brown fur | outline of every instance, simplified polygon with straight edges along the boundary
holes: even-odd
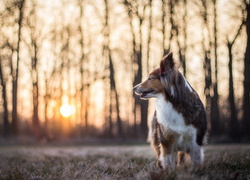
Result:
[[[186,126],[191,125],[197,129],[196,134],[196,141],[197,145],[202,146],[204,143],[207,125],[205,109],[197,93],[189,84],[175,66],[171,52],[170,54],[164,57],[160,64],[160,68],[156,69],[150,73],[149,77],[146,81],[134,87],[135,92],[143,98],[157,97],[153,95],[161,93],[167,102],[171,102],[174,108],[178,113],[183,115]],[[160,156],[166,157],[166,156],[170,157],[174,154],[173,152],[173,145],[175,142],[178,135],[173,132],[169,129],[166,131],[161,124],[157,121],[157,112],[155,111],[152,122],[151,127],[151,145],[155,151],[157,156],[159,166],[162,167]],[[179,164],[183,163],[185,159],[185,152],[179,152]],[[196,156],[196,152],[192,149],[188,149],[185,151],[188,153],[192,150],[192,156]],[[197,157],[196,160],[201,157]]]
[[[156,69],[150,73],[149,78],[141,84],[141,89],[145,91],[150,89],[154,89],[156,93],[161,93],[165,95],[166,101],[170,101],[174,106],[175,109],[180,113],[182,113],[185,118],[185,122],[187,125],[192,124],[197,130],[197,145],[204,145],[203,139],[204,141],[205,134],[207,127],[207,123],[206,118],[205,109],[196,91],[189,85],[192,89],[191,93],[185,83],[185,79],[175,66],[173,61],[172,54],[171,54],[164,57],[160,64],[160,68]],[[174,95],[171,94],[171,86],[174,91]]]
[[[173,153],[172,152],[172,146],[175,140],[175,138],[174,133],[168,133],[167,135],[163,128],[157,121],[156,115],[156,111],[155,111],[151,126],[152,126],[153,134],[153,139],[151,143],[152,148],[155,150],[157,157],[158,162],[157,163],[158,167],[162,168],[161,162],[159,160],[160,153],[162,150],[164,155]],[[186,153],[182,152],[178,154],[179,158],[179,164],[183,164],[185,160],[185,154]]]
[[[166,100],[171,102],[174,106],[174,107],[178,112],[182,113],[185,118],[185,122],[187,125],[192,124],[197,130],[197,144],[199,145],[203,145],[203,141],[206,131],[207,127],[207,123],[206,118],[205,109],[196,91],[192,88],[192,92],[189,91],[185,84],[185,80],[181,73],[179,72],[175,66],[171,67],[173,68],[164,68],[169,70],[167,70],[161,74],[160,79],[160,80],[162,84],[165,88],[165,94]],[[174,89],[175,94],[171,96],[170,84]],[[166,57],[168,59],[163,59],[163,61],[173,61],[172,56],[170,58]],[[168,82],[168,84],[165,83]],[[189,85],[191,88],[190,84]]]

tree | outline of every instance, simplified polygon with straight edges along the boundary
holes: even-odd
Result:
[[[132,38],[132,55],[133,63],[136,67],[133,81],[133,86],[137,85],[138,84],[142,81],[143,69],[142,53],[143,43],[143,33],[142,31],[143,27],[143,23],[145,19],[145,15],[147,6],[151,4],[148,2],[144,2],[143,4],[139,4],[138,2],[134,0],[128,1],[129,0],[124,0],[123,3],[126,9],[129,19],[130,27]],[[148,136],[147,135],[147,130],[148,108],[148,101],[143,101],[137,96],[133,95],[134,97],[134,133],[137,133],[136,127],[137,125],[137,119],[139,119],[137,115],[138,109],[140,113],[140,125],[141,135],[144,137]],[[136,37],[136,28],[134,24],[133,23],[134,20],[138,21],[139,24],[137,28],[139,32],[138,35],[140,37]]]
[[[130,32],[132,37],[132,54],[131,56],[132,60],[132,64],[136,63],[137,62],[136,55],[137,48],[136,47],[136,34],[133,23],[133,7],[130,1],[124,0],[124,2],[123,3],[127,12],[129,19]],[[133,133],[135,137],[137,134],[137,113],[136,111],[137,107],[137,103],[139,100],[135,98],[139,98],[138,97],[133,94],[134,99],[133,110],[133,116],[134,114],[133,121]],[[131,69],[133,67],[132,65]],[[133,84],[134,86],[134,83]]]
[[[167,54],[166,43],[166,39],[165,41],[166,37],[166,27],[165,29],[166,23],[166,4],[165,0],[162,0],[162,10],[161,8],[162,12],[161,20],[162,28],[162,43],[163,53],[162,52],[163,56],[166,52]]]
[[[33,130],[35,134],[35,136],[39,139],[41,135],[39,115],[38,116],[39,104],[39,85],[38,68],[38,48],[36,40],[32,43],[33,45],[33,51],[34,55],[31,59],[31,63],[32,71],[31,69],[32,75],[32,85],[33,91],[32,89],[33,105],[33,118],[32,122],[33,126]]]
[[[188,16],[187,9],[187,0],[183,0],[184,8],[184,13],[182,19],[183,17],[183,45],[181,45],[179,34],[180,28],[178,23],[177,28],[177,33],[176,31],[177,38],[177,42],[179,54],[179,58],[182,65],[183,70],[183,74],[185,78],[187,74],[186,60],[187,42],[187,25],[188,27],[187,20]]]
[[[229,60],[228,64],[229,78],[229,91],[228,100],[230,108],[230,113],[229,132],[229,136],[234,139],[237,140],[240,134],[239,131],[239,124],[237,116],[237,112],[235,104],[235,95],[234,91],[233,68],[233,51],[232,53],[233,46],[240,33],[242,28],[244,24],[244,21],[243,21],[238,30],[232,41],[228,40],[230,39],[228,37],[227,43]]]
[[[216,21],[217,17],[216,10],[216,1],[213,1],[214,5],[214,34],[212,34],[210,29],[209,22],[209,16],[208,11],[210,6],[209,1],[205,0],[202,0],[198,2],[202,4],[199,5],[200,9],[200,15],[203,21],[204,30],[202,32],[202,47],[204,55],[204,60],[203,64],[205,81],[205,86],[204,90],[206,101],[207,116],[211,123],[211,135],[217,135],[221,132],[220,127],[221,127],[219,117],[218,97],[217,86],[217,37],[214,37],[214,45],[215,67],[215,76],[214,81],[213,83],[212,74],[212,68],[213,70],[212,63],[212,58],[211,60],[212,50],[213,41],[212,39],[213,35],[216,36],[217,30],[217,25]]]
[[[59,70],[61,72],[60,83],[60,88],[59,103],[59,107],[61,107],[65,102],[63,100],[64,97],[66,97],[65,101],[67,101],[66,103],[70,103],[70,98],[71,100],[70,93],[70,77],[69,72],[71,68],[71,64],[70,57],[69,59],[71,49],[70,48],[70,42],[72,34],[71,25],[69,24],[64,24],[62,29],[60,29],[61,31],[61,39],[62,37],[60,52],[61,50],[60,54],[61,62]],[[69,134],[71,130],[69,127],[70,127],[70,118],[72,117],[69,117],[60,123],[60,128],[61,132],[65,135],[69,135]],[[60,113],[60,119],[62,119],[64,118]]]
[[[80,77],[81,81],[80,98],[80,110],[81,126],[83,123],[83,121],[85,121],[84,126],[86,131],[89,125],[88,118],[88,110],[83,108],[86,107],[87,107],[87,102],[88,96],[85,97],[86,99],[85,103],[84,100],[84,90],[86,89],[86,93],[88,90],[85,88],[89,88],[89,86],[84,86],[85,79],[84,74],[85,61],[86,61],[85,57],[85,53],[84,51],[85,47],[84,40],[84,25],[83,27],[84,21],[84,9],[85,1],[81,0],[78,0],[78,4],[80,12],[79,17],[79,24],[78,26],[80,37],[79,41],[80,45],[80,53],[81,51],[80,60]]]
[[[5,2],[3,3],[4,7],[4,10],[0,13],[1,23],[1,29],[0,27],[1,32],[1,36],[2,42],[1,40],[0,69],[0,80],[2,88],[3,111],[3,135],[6,136],[13,132],[13,127],[9,126],[13,124],[8,121],[11,120],[11,116],[9,116],[8,105],[12,103],[10,102],[9,104],[7,93],[8,95],[8,80],[12,78],[13,76],[13,71],[14,57],[16,56],[15,51],[16,53],[16,41],[11,38],[8,30],[13,31],[15,31],[12,33],[13,37],[19,37],[16,33],[16,27],[17,19],[16,15],[19,8],[20,2],[18,1],[13,1],[11,2]]]
[[[149,27],[147,41],[147,74],[148,74],[150,70],[149,71],[149,66],[150,52],[150,48],[152,36],[152,28],[153,24],[152,19],[152,8],[153,10],[152,5],[153,0],[149,0]]]
[[[115,79],[115,73],[113,61],[112,57],[112,53],[110,47],[110,38],[109,11],[109,2],[108,0],[104,0],[105,8],[105,17],[103,30],[104,40],[103,51],[104,57],[106,57],[108,59],[109,75],[110,92],[109,96],[110,96],[109,114],[110,130],[109,130],[112,136],[112,130],[113,132],[112,125],[112,114],[114,113],[113,108],[113,106],[115,106],[116,116],[116,122],[118,130],[118,135],[119,137],[123,137],[124,136],[123,132],[122,123],[120,115],[119,95],[118,94]]]
[[[246,34],[247,44],[245,52],[244,65],[244,81],[243,86],[244,90],[243,95],[243,121],[242,123],[243,127],[243,131],[244,135],[250,135],[250,94],[250,53],[250,4],[249,0],[244,0],[245,9],[246,13],[246,20],[245,24],[246,30]]]
[[[2,64],[2,58],[0,58],[0,79],[2,90],[3,107],[4,110],[3,115],[3,122],[4,120],[3,127],[3,134],[5,137],[9,135],[10,131],[9,126],[9,120],[8,109],[7,92],[6,85],[6,81],[4,77],[3,69]]]
[[[17,2],[18,12],[18,19],[17,23],[18,27],[17,39],[16,54],[16,62],[13,61],[11,64],[12,82],[12,127],[13,133],[17,135],[18,133],[18,128],[19,124],[17,108],[18,102],[18,85],[19,69],[20,55],[21,47],[20,49],[22,30],[24,15],[24,8],[25,0],[21,0]]]
[[[43,36],[41,34],[38,30],[36,12],[36,8],[34,3],[31,11],[27,20],[27,25],[30,31],[30,40],[31,40],[30,44],[31,60],[30,65],[31,63],[31,70],[32,90],[32,95],[33,109],[32,126],[33,132],[36,138],[39,139],[41,138],[41,131],[39,115],[39,71],[38,73],[39,56],[38,58],[39,50],[40,46],[41,47],[39,43],[39,37]]]
[[[47,35],[47,32],[46,34],[49,38],[50,44],[51,42],[52,51],[50,52],[52,58],[48,60],[53,63],[51,64],[47,64],[46,68],[43,72],[44,78],[44,95],[43,93],[44,111],[43,113],[44,117],[44,131],[47,138],[51,138],[49,136],[54,133],[51,130],[55,130],[54,131],[55,134],[60,132],[59,131],[58,124],[56,123],[57,119],[58,112],[56,110],[54,106],[54,108],[51,115],[53,118],[49,119],[49,109],[51,109],[50,102],[54,100],[57,104],[59,100],[58,96],[62,97],[61,96],[62,92],[61,86],[60,88],[62,77],[62,71],[61,66],[62,62],[60,57],[59,56],[59,50],[61,47],[61,41],[57,40],[61,34],[61,31],[56,28],[60,28],[59,24],[54,25],[56,26],[50,28],[52,28]]]
[[[217,54],[218,44],[217,39],[218,35],[217,18],[217,0],[213,0],[213,13],[214,17],[213,22],[213,31],[214,43],[213,41],[214,47],[214,73],[213,88],[213,94],[211,100],[211,120],[213,131],[212,129],[211,134],[217,134],[219,133],[220,125],[220,108],[218,103],[219,99],[218,88],[218,52]]]
[[[168,1],[162,0],[162,13],[161,17],[162,33],[162,41],[163,55],[165,55],[169,53],[169,51],[174,51],[175,46],[172,46],[173,43],[176,43],[178,51],[179,59],[182,66],[183,71],[183,75],[186,76],[186,62],[187,40],[187,14],[188,16],[187,9],[187,1],[185,0],[179,1],[181,0],[174,0]],[[166,47],[166,30],[167,22],[169,23],[170,29],[169,27],[169,32],[168,47]],[[167,20],[167,16],[166,12],[167,12],[169,11],[169,15],[168,13],[169,18]],[[167,6],[168,8],[169,10],[167,10]],[[182,12],[184,13],[179,13]]]
[[[169,22],[173,23],[172,27],[173,31],[171,36],[175,35],[176,36],[176,40],[177,42],[179,59],[182,66],[184,78],[187,74],[186,60],[187,42],[187,30],[188,26],[187,21],[188,17],[187,6],[187,0],[179,1],[177,0],[174,5],[173,2],[170,3],[172,7],[169,9],[173,9],[171,15],[170,13],[171,21]],[[183,15],[179,19],[176,17],[176,13],[174,10],[174,7],[178,7],[180,10],[176,12],[181,12],[183,11]],[[182,10],[179,8],[183,7],[184,9]],[[179,22],[183,21],[182,22],[182,23]]]

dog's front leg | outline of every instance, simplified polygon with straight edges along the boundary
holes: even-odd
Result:
[[[159,145],[160,153],[159,158],[160,166],[164,169],[170,169],[174,167],[174,159],[175,155],[174,148],[175,136],[171,133],[167,133],[163,126],[159,124],[158,128],[157,129],[157,134],[159,138]]]
[[[194,143],[190,149],[190,154],[192,162],[195,164],[201,165],[203,163],[204,157],[203,151],[202,147],[195,143]]]
[[[175,156],[174,152],[173,147],[168,144],[166,147],[166,144],[161,143],[160,146],[160,155],[159,160],[163,169],[172,169],[174,166],[174,156]]]

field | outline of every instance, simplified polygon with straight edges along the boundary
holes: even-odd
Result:
[[[209,179],[213,180],[218,179],[250,179],[250,145],[208,145],[205,149],[205,163],[201,168],[193,167],[189,164],[179,167],[174,170],[167,172],[160,171],[156,166],[155,156],[149,145],[127,146],[68,146],[64,145],[56,146],[9,146],[4,146],[0,147],[0,179],[48,179],[135,179]]]

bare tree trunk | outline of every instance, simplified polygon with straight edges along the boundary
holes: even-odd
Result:
[[[246,23],[245,21],[247,40],[247,44],[245,53],[244,64],[244,83],[243,102],[243,131],[244,135],[250,136],[250,3],[245,0],[246,12]]]
[[[149,27],[147,46],[147,74],[149,74],[149,67],[150,51],[151,38],[152,28],[152,23],[153,25],[152,20],[152,1],[154,0],[149,0],[149,10],[150,8],[149,17]]]
[[[58,99],[57,97],[59,107],[61,107],[63,102],[62,101],[63,97],[65,94],[65,90],[63,88],[63,83],[65,79],[64,75],[66,63],[65,61],[66,53],[65,51],[68,51],[66,50],[68,45],[67,41],[66,44],[64,41],[66,40],[62,39],[62,43],[63,49],[61,49],[60,56],[61,56],[60,59],[60,69],[59,67],[60,79],[59,92]],[[64,131],[65,121],[61,121],[63,122],[57,122],[58,129],[59,133],[63,134],[65,133]],[[60,113],[59,115],[59,119],[63,119],[63,117]],[[66,38],[68,37],[64,37],[62,38]]]
[[[139,102],[138,102],[140,106],[141,112],[141,121],[140,123],[141,127],[141,131],[143,138],[146,138],[147,136],[148,128],[147,124],[148,116],[148,101],[145,101],[139,100]],[[138,83],[142,82],[142,42],[142,28],[143,18],[141,17],[139,17],[140,24],[139,28],[140,42],[139,47],[139,51],[137,51],[138,69],[138,70],[137,74],[135,78],[136,80],[136,84],[140,84]]]
[[[41,138],[41,132],[39,118],[38,114],[39,104],[39,96],[38,75],[38,68],[37,70],[38,59],[37,55],[38,51],[37,47],[36,40],[33,40],[32,47],[33,45],[34,57],[32,57],[31,62],[32,69],[31,73],[32,79],[32,85],[33,91],[32,95],[33,99],[33,120],[32,118],[33,131],[36,138],[39,139]]]
[[[133,87],[134,86],[138,84],[142,81],[142,30],[142,26],[145,15],[145,10],[147,6],[148,5],[143,5],[143,6],[139,11],[139,6],[136,1],[132,1],[124,0],[124,4],[127,10],[128,15],[130,20],[130,24],[131,32],[133,39],[132,38],[133,50],[133,62],[136,67],[133,83]],[[134,132],[137,133],[137,127],[136,129],[137,123],[137,113],[140,109],[140,120],[141,118],[140,124],[141,136],[142,134],[143,138],[147,136],[147,131],[148,105],[148,101],[141,101],[139,97],[134,95]],[[139,23],[139,43],[136,43],[136,37],[135,28],[133,25],[134,16],[135,14],[137,19],[138,17]]]
[[[233,68],[232,63],[233,65],[233,61],[232,46],[234,45],[228,42],[227,47],[228,45],[229,61],[228,65],[229,75],[229,93],[228,100],[230,107],[230,119],[229,132],[229,136],[233,139],[235,139],[238,135],[239,137],[239,126],[237,117],[237,113],[235,105],[234,96],[233,76]]]
[[[183,75],[186,76],[186,58],[187,40],[187,1],[185,0],[183,0],[184,6],[184,10],[183,21],[182,23],[175,19],[174,16],[174,7],[178,5],[178,2],[172,2],[171,0],[169,7],[170,5],[170,19],[171,25],[170,40],[170,44],[172,40],[175,35],[176,37],[178,49],[178,53],[180,62],[182,65],[183,71]],[[182,44],[180,38],[181,40],[182,35],[179,34],[182,32],[183,32],[183,42]],[[183,22],[183,29],[181,29],[181,25]]]
[[[122,121],[121,122],[120,113],[119,96],[118,94],[116,85],[115,80],[115,72],[113,63],[112,56],[110,48],[110,40],[109,21],[109,7],[108,0],[104,0],[105,4],[105,15],[104,34],[105,39],[104,42],[104,50],[109,62],[109,73],[110,79],[109,77],[110,83],[110,122],[112,122],[113,107],[113,102],[115,103],[116,117],[116,122],[118,130],[118,135],[119,137],[123,137]],[[114,102],[113,99],[113,93],[115,97],[114,98]],[[112,124],[110,124],[110,127],[112,127]],[[112,133],[112,130],[111,131]]]
[[[113,129],[114,125],[113,127],[112,111],[113,113],[112,101],[112,93],[111,88],[109,92],[108,90],[109,94],[108,92],[109,100],[109,115],[108,120],[109,124],[108,122],[109,126],[108,130],[109,129],[108,135],[109,137],[113,137],[114,133],[113,132],[114,127]]]
[[[67,88],[63,90],[65,90],[66,97],[68,98],[68,102],[70,105],[72,101],[71,90],[71,76],[70,78],[71,63],[69,55],[70,53],[70,42],[72,35],[71,26],[69,25],[67,25],[65,29],[67,35],[65,39],[65,45],[63,49],[64,49],[65,57],[64,55],[65,71],[65,79],[67,83]],[[70,135],[72,127],[72,123],[71,125],[72,120],[72,116],[68,116],[66,119],[63,129],[67,136]]]
[[[109,89],[106,89],[108,97],[109,97],[109,114],[108,118],[109,130],[108,134],[111,138],[114,134],[113,133],[113,121],[112,117],[113,111],[113,107],[112,100],[113,102],[112,94],[113,86],[111,78],[111,68],[113,68],[114,67],[110,67],[110,60],[111,62],[109,55],[110,57],[109,40],[110,42],[109,35],[109,17],[108,0],[104,0],[105,6],[105,15],[103,31],[104,37],[103,51],[103,55],[105,58],[105,63],[109,64],[107,65],[109,68],[109,77],[110,75],[109,82]],[[106,63],[106,57],[108,60]]]
[[[217,28],[217,4],[216,0],[213,0],[213,4],[214,8],[213,7],[214,15],[214,55],[215,59],[214,64],[215,64],[214,69],[215,70],[213,86],[213,95],[211,99],[211,122],[215,122],[212,124],[216,124],[216,128],[217,127],[214,132],[218,132],[220,128],[220,112],[218,102],[219,98],[218,89],[218,55],[217,50],[218,46],[217,39],[217,33],[218,35]]]
[[[182,54],[182,59],[181,63],[182,61],[183,73],[184,77],[186,77],[187,73],[186,57],[187,45],[187,14],[188,16],[187,9],[187,0],[184,0],[184,23],[183,21],[184,25],[184,42],[183,53],[181,50]]]
[[[178,49],[179,59],[182,65],[183,70],[183,74],[185,78],[186,76],[186,58],[185,53],[186,48],[185,44],[184,47],[181,46],[179,38],[179,30],[177,29],[176,33],[177,39],[177,43]]]
[[[206,107],[208,114],[207,114],[209,121],[210,119],[211,125],[211,134],[212,134],[217,131],[214,127],[216,127],[216,122],[212,122],[211,119],[211,98],[212,80],[212,75],[211,62],[211,58],[210,60],[211,55],[210,48],[207,49],[205,43],[205,36],[203,32],[203,44],[202,44],[204,55],[204,62],[203,66],[204,70],[204,77],[205,77],[204,81],[205,83],[204,92],[206,100]],[[205,23],[207,23],[206,20]],[[206,19],[205,17],[204,19]],[[211,44],[210,42],[209,44]]]
[[[170,26],[170,32],[169,45],[167,51],[168,54],[171,50],[171,43],[174,36],[174,33],[176,33],[176,26],[174,20],[174,10],[175,2],[172,0],[170,0],[169,3],[169,10],[170,14],[169,19],[171,28]]]
[[[45,89],[44,104],[44,119],[45,117],[44,127],[45,135],[48,136],[48,122],[49,124],[48,119],[48,106],[49,100],[48,85],[48,81],[46,76],[45,78]]]
[[[114,80],[115,73],[113,64],[110,52],[109,54],[109,62],[110,78],[110,83],[111,93],[113,92],[115,95],[115,102],[116,116],[117,120],[118,134],[119,137],[124,137],[122,125],[122,122],[120,116],[120,111],[119,98],[118,93],[116,87],[115,78]],[[111,104],[113,103],[111,102],[110,102]],[[112,98],[112,93],[111,96]]]
[[[84,29],[83,25],[84,15],[84,1],[82,0],[78,0],[78,5],[80,9],[80,17],[79,24],[80,42],[81,51],[80,68],[81,83],[80,96],[80,112],[81,125],[82,127],[84,121],[84,127],[85,127],[84,131],[85,133],[88,129],[89,124],[88,120],[87,116],[88,117],[87,113],[88,109],[83,108],[86,107],[86,101],[84,101],[84,94],[85,88],[89,88],[86,86],[84,86],[85,79],[84,76],[84,67],[85,59],[84,48],[85,50],[84,41]],[[88,96],[86,96],[86,99],[88,99]]]
[[[167,53],[165,39],[166,41],[166,29],[165,31],[166,27],[165,29],[166,22],[165,17],[166,19],[166,1],[164,0],[162,0],[162,15],[161,19],[162,23],[161,21],[162,27],[162,44],[163,52],[163,56]]]
[[[14,134],[17,135],[18,133],[18,129],[19,123],[17,109],[17,104],[18,84],[19,70],[20,52],[21,34],[22,27],[23,17],[24,8],[25,0],[21,0],[19,3],[18,7],[19,11],[18,24],[17,45],[16,52],[16,64],[15,66],[12,63],[12,67],[11,69],[13,70],[12,75],[12,129]],[[15,70],[14,71],[14,66],[15,68]]]
[[[88,114],[89,109],[89,105],[90,91],[90,87],[88,84],[85,88],[85,98],[84,109],[83,107],[85,114],[84,113],[85,125],[85,129],[89,128],[89,112]]]
[[[235,104],[234,86],[233,73],[233,54],[232,49],[235,42],[240,33],[241,30],[244,24],[244,21],[240,26],[234,38],[230,43],[229,39],[227,43],[229,60],[228,66],[229,76],[229,93],[228,100],[230,107],[230,114],[229,131],[229,135],[232,139],[237,140],[239,139],[240,135],[238,118],[237,117],[237,112]]]
[[[209,111],[211,108],[211,95],[210,95],[212,83],[211,70],[211,59],[209,58],[210,56],[210,51],[206,50],[204,50],[204,65],[205,81],[205,86],[204,90],[206,99],[206,107]],[[212,127],[215,125],[211,122],[212,123]]]
[[[54,129],[58,127],[53,127],[52,124],[53,122],[55,126],[57,125],[55,122],[56,118],[55,117],[56,111],[53,111],[52,116],[54,117],[51,119],[49,119],[48,114],[49,103],[50,101],[53,97],[53,88],[54,88],[51,82],[53,81],[54,77],[58,72],[55,64],[56,60],[53,60],[54,62],[52,66],[53,69],[51,73],[49,75],[48,71],[44,71],[45,82],[44,86],[45,95],[43,96],[44,104],[44,116],[45,120],[44,125],[44,132],[47,139],[48,140],[50,140],[52,131],[50,130],[56,130]],[[56,34],[56,32],[55,31],[52,35],[53,38],[52,38],[51,42],[53,47],[57,47]],[[54,50],[53,55],[55,57],[56,57],[56,53]],[[59,81],[60,83],[60,80]]]
[[[126,0],[124,2],[125,7],[126,7],[129,19],[130,31],[131,31],[132,39],[132,60],[133,60],[132,64],[137,63],[137,59],[136,46],[136,35],[133,24],[133,17],[131,4]],[[134,100],[133,109],[133,116],[134,114],[133,121],[133,135],[134,137],[137,136],[137,103],[139,100],[138,95],[137,97],[134,93],[133,95]],[[133,86],[137,85],[136,84],[135,81],[134,79]],[[131,68],[133,69],[133,65]]]
[[[10,132],[9,131],[8,110],[7,94],[6,87],[6,83],[3,76],[4,76],[2,69],[2,61],[0,58],[0,78],[2,90],[3,107],[4,112],[3,113],[3,136],[6,137],[8,136]]]
[[[205,88],[204,90],[206,98],[206,106],[208,119],[210,120],[211,124],[211,131],[210,133],[212,136],[221,133],[222,129],[220,129],[220,122],[217,116],[214,115],[218,111],[218,93],[213,95],[214,87],[213,88],[212,75],[211,55],[212,47],[212,38],[209,25],[208,18],[209,20],[208,11],[208,3],[211,1],[206,0],[202,0],[201,3],[200,9],[201,9],[200,13],[205,27],[203,33],[203,42],[204,62]],[[214,31],[216,31],[215,33],[217,32],[217,28],[216,22],[215,23],[215,27]],[[215,56],[217,56],[217,47],[214,48],[216,48],[216,52]],[[205,35],[205,31],[207,31],[208,35]],[[217,86],[217,82],[216,80],[215,86]],[[216,13],[215,15],[215,21],[216,21]],[[217,87],[214,89],[217,90]],[[217,42],[217,38],[215,41]]]

